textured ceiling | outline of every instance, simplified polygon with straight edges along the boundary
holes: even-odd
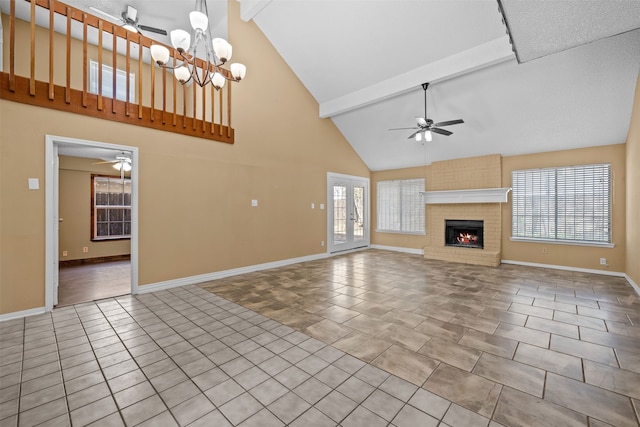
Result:
[[[569,0],[557,1],[545,1],[499,0],[520,62],[525,62],[565,50],[600,39],[610,37],[640,28],[640,1],[622,1],[618,0],[600,1]]]

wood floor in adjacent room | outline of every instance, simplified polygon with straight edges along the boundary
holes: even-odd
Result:
[[[238,426],[448,427],[491,426],[640,426],[640,298],[624,278],[508,265],[492,268],[425,260],[420,256],[375,250],[364,251],[142,295],[128,295],[58,308],[50,313],[0,323],[0,425],[77,425]]]
[[[58,306],[63,306],[123,295],[131,292],[131,262],[126,260],[95,263],[88,263],[76,265],[61,266],[59,270]]]

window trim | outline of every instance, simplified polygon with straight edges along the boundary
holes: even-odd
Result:
[[[611,248],[615,247],[613,240],[613,169],[611,163],[594,163],[592,164],[585,164],[561,166],[542,168],[516,169],[511,171],[512,186],[511,215],[511,233],[510,240],[516,242],[521,242],[542,243],[568,245]],[[607,193],[608,199],[607,203],[608,211],[607,217],[608,221],[608,241],[563,239],[550,237],[514,236],[515,199],[518,189],[514,182],[514,177],[517,172],[542,171],[553,171],[554,175],[554,182],[557,187],[558,184],[557,179],[558,171],[562,170],[584,168],[590,168],[594,169],[597,167],[606,167],[608,170],[608,186]],[[553,209],[549,209],[547,216],[557,218],[558,216],[558,194],[553,195]],[[554,224],[555,235],[558,235],[558,224]],[[525,189],[525,196],[528,194]]]
[[[376,227],[375,232],[381,233],[411,235],[418,235],[422,236],[426,235],[426,208],[424,202],[424,196],[421,194],[425,191],[426,179],[421,177],[416,178],[412,178],[392,179],[380,180],[376,182]],[[421,200],[420,204],[424,210],[424,214],[422,217],[423,230],[417,231],[409,231],[389,229],[379,227],[380,221],[380,205],[381,201],[379,187],[381,183],[390,182],[419,181],[418,180],[422,181],[422,188],[418,193]]]
[[[121,179],[120,176],[113,175],[95,174],[91,174],[91,197],[90,202],[91,206],[90,223],[90,242],[105,242],[127,240],[131,240],[131,233],[127,236],[124,235],[112,237],[95,237],[97,221],[96,216],[95,193],[95,178],[104,178]],[[133,184],[132,178],[125,178],[123,179],[128,180]],[[129,206],[130,211],[133,206]]]

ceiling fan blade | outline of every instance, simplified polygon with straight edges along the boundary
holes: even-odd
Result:
[[[448,136],[452,134],[450,131],[433,127],[430,130],[435,133],[437,133],[443,135]]]
[[[113,15],[96,8],[92,6],[89,6],[89,9],[95,12],[103,15],[109,18],[113,21],[120,23],[122,22],[122,19]]]
[[[153,27],[151,27],[143,25],[138,25],[138,28],[143,31],[146,31],[155,33],[163,35],[167,35],[167,31],[165,30]]]
[[[443,122],[435,123],[434,126],[448,126],[452,125],[461,124],[465,122],[461,119],[457,119],[455,120],[445,121]]]
[[[415,132],[410,135],[407,139],[414,139],[416,134],[422,130],[419,130]]]
[[[416,122],[417,120],[418,125],[422,127],[427,126],[427,122],[425,118],[421,117],[416,117]]]
[[[112,161],[104,161],[100,162],[92,163],[94,165],[107,164],[111,164],[119,162],[119,160],[114,160]]]
[[[394,130],[399,130],[416,129],[421,129],[418,127],[404,127],[402,128],[392,128],[388,129],[389,131]]]

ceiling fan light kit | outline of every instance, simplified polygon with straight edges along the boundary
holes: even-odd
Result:
[[[190,22],[193,30],[192,34],[184,30],[178,29],[170,32],[171,43],[180,56],[180,64],[169,65],[170,55],[169,49],[164,46],[155,44],[151,45],[150,52],[154,61],[158,66],[174,71],[175,78],[182,84],[192,80],[201,87],[210,84],[218,90],[224,86],[226,80],[238,82],[246,76],[246,66],[239,63],[231,64],[229,70],[232,77],[227,77],[227,69],[224,73],[222,66],[232,58],[232,46],[225,40],[221,38],[212,38],[211,31],[208,25],[209,21],[206,0],[196,0],[195,11],[190,12]],[[204,65],[199,73],[196,63],[199,48],[204,48]]]
[[[417,130],[406,139],[414,139],[419,142],[423,139],[428,142],[432,141],[433,137],[432,133],[442,134],[440,135],[448,136],[452,134],[452,132],[441,128],[440,127],[464,123],[462,119],[453,120],[435,123],[432,119],[427,118],[427,90],[429,86],[429,83],[423,83],[422,87],[424,91],[424,117],[416,117],[417,127],[401,128],[394,128],[388,130],[403,130],[410,129]]]

